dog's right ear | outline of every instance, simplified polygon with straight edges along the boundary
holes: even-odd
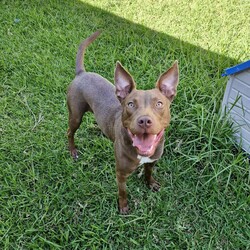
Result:
[[[132,77],[124,68],[119,61],[118,63],[117,61],[116,65],[114,79],[115,83],[116,93],[117,98],[121,101],[125,99],[128,94],[131,93],[132,90],[135,89],[135,83]]]

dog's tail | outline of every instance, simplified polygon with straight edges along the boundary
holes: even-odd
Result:
[[[94,33],[89,37],[83,41],[80,45],[77,53],[76,62],[76,75],[80,74],[81,72],[85,71],[84,65],[83,63],[85,50],[90,43],[91,43],[100,35],[101,31],[97,31]]]

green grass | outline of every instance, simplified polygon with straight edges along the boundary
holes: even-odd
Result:
[[[250,167],[248,158],[233,143],[231,126],[220,115],[221,102],[227,79],[220,77],[223,69],[245,60],[249,55],[249,5],[248,1],[182,1],[109,1],[105,0],[65,1],[48,0],[44,1],[2,1],[0,5],[0,81],[0,239],[0,249],[250,249],[249,204]],[[151,193],[136,173],[129,178],[128,187],[131,214],[126,216],[119,215],[117,209],[117,190],[115,180],[115,167],[112,143],[105,138],[97,127],[91,114],[86,116],[76,138],[80,153],[79,162],[73,162],[69,157],[66,134],[67,126],[66,89],[74,76],[76,51],[80,41],[98,29],[103,29],[103,34],[87,51],[85,65],[87,70],[98,72],[112,82],[115,62],[119,59],[133,75],[139,88],[146,89],[153,87],[157,77],[177,59],[180,65],[180,83],[177,97],[172,106],[172,123],[166,134],[165,156],[158,163],[155,174],[162,186],[161,192]]]

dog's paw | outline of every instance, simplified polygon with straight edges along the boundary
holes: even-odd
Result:
[[[127,215],[129,212],[129,207],[127,206],[120,208],[119,209],[120,214],[125,215]]]
[[[74,158],[72,159],[76,161],[77,159],[78,161],[78,153],[76,149],[72,149],[74,150],[71,150],[70,155],[71,153],[71,157]]]
[[[156,181],[153,182],[149,184],[150,189],[154,192],[158,192],[159,191],[161,186],[160,183],[159,183]]]

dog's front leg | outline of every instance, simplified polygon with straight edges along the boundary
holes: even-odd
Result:
[[[138,160],[136,157],[136,153],[130,150],[129,149],[123,141],[123,138],[117,137],[119,138],[115,140],[114,146],[116,165],[116,178],[118,189],[118,200],[119,212],[122,214],[126,214],[129,212],[129,208],[127,199],[126,184],[127,178],[134,172],[138,165]]]
[[[153,192],[159,191],[160,187],[160,185],[152,176],[153,168],[156,162],[152,162],[154,163],[146,163],[144,164],[145,178],[146,183],[150,188]]]
[[[116,177],[118,188],[118,200],[119,212],[122,214],[127,214],[129,210],[127,199],[126,185],[126,181],[128,176],[125,174],[119,171],[116,172]]]

